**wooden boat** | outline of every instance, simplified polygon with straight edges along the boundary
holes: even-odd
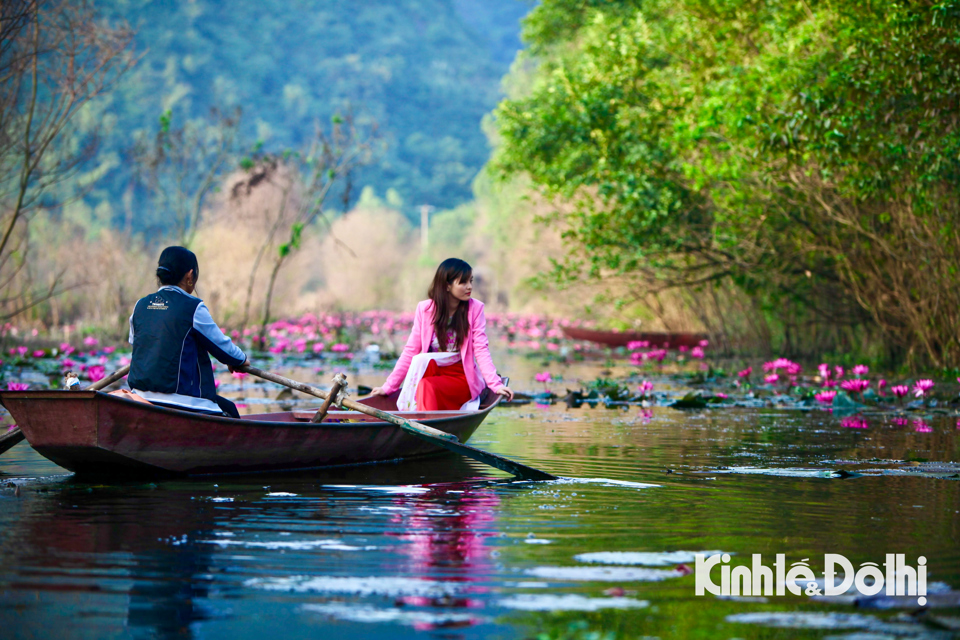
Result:
[[[20,428],[15,428],[0,435],[0,454],[2,454],[23,440],[25,436]]]
[[[322,423],[311,423],[315,411],[292,411],[244,416],[239,419],[210,416],[133,401],[97,391],[0,391],[0,402],[11,412],[33,449],[62,467],[82,474],[131,475],[193,475],[291,470],[393,461],[438,453],[445,450],[406,432],[401,428],[354,411],[330,411]],[[369,397],[361,402],[453,434],[465,443],[502,397],[487,390],[483,394],[479,411],[396,412],[396,395]]]
[[[574,327],[563,327],[562,331],[569,339],[593,342],[613,347],[626,346],[631,342],[647,341],[651,348],[659,348],[676,349],[680,347],[691,348],[698,345],[703,340],[709,340],[708,334],[702,333],[670,333],[664,332],[606,331]]]

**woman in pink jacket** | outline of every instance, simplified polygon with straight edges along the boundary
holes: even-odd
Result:
[[[428,293],[429,299],[418,303],[410,336],[394,369],[382,387],[373,390],[373,395],[389,395],[405,384],[412,388],[415,383],[416,409],[422,411],[461,409],[477,399],[485,386],[508,399],[513,399],[513,392],[503,384],[491,359],[485,327],[484,304],[472,298],[472,268],[463,260],[451,258],[440,263]],[[415,379],[422,370],[419,382]]]

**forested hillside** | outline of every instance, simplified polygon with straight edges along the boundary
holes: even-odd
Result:
[[[381,195],[393,188],[409,214],[421,203],[447,209],[471,198],[470,183],[490,154],[480,127],[482,117],[496,105],[501,80],[520,45],[520,19],[532,6],[523,0],[300,0],[293,2],[270,0],[199,0],[175,3],[152,0],[99,0],[96,5],[108,17],[126,19],[136,30],[135,48],[143,57],[108,99],[103,115],[113,124],[101,148],[101,162],[110,167],[92,198],[108,205],[116,223],[123,218],[118,197],[132,184],[129,150],[137,133],[157,131],[161,114],[170,108],[175,124],[205,116],[211,107],[243,109],[241,136],[250,145],[259,140],[272,149],[294,148],[312,133],[315,121],[328,122],[332,113],[352,108],[359,120],[377,123],[385,144],[378,161],[363,169],[355,180],[355,194],[368,185]],[[139,229],[149,228],[158,212],[141,205],[131,219]]]

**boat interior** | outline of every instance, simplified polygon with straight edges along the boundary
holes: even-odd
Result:
[[[396,403],[399,393],[388,396],[370,396],[357,400],[359,402],[410,420],[421,421],[452,418],[477,412],[455,410],[439,411],[416,411],[406,412],[398,411]],[[283,412],[255,414],[240,416],[244,420],[279,422],[311,422],[320,406],[316,408]],[[330,409],[321,423],[328,424],[368,422],[383,422],[378,418],[355,411]],[[485,412],[497,403],[500,397],[488,388],[482,392],[478,412]]]

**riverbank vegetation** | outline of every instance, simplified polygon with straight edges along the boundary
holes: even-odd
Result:
[[[713,308],[702,315],[725,333],[772,342],[791,353],[854,350],[887,362],[942,365],[960,357],[956,328],[960,306],[958,211],[958,73],[960,2],[911,3],[834,0],[819,2],[591,1],[545,0],[526,18],[524,35],[530,50],[514,65],[512,86],[518,89],[495,111],[499,142],[493,165],[503,178],[525,177],[556,207],[544,221],[564,234],[569,252],[551,271],[554,283],[624,280],[634,283],[626,301],[663,290],[679,290]]]

